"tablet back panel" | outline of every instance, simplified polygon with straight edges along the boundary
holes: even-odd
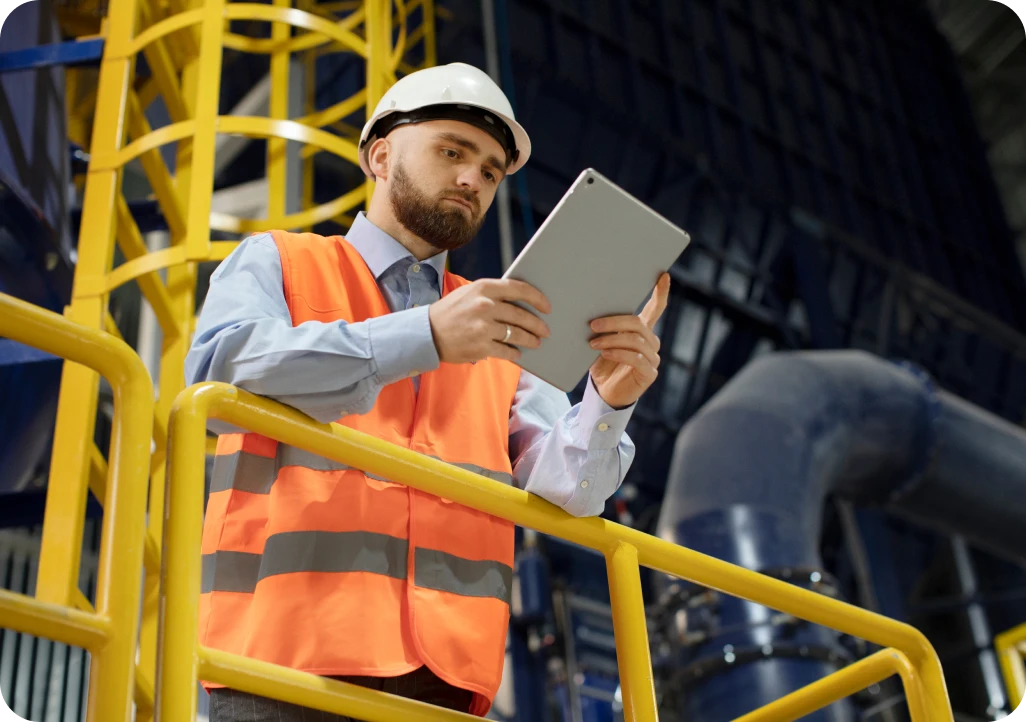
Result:
[[[552,303],[553,313],[544,317],[553,334],[537,349],[522,348],[521,367],[566,392],[574,388],[600,354],[588,344],[593,335],[589,322],[603,316],[636,313],[652,290],[661,273],[669,269],[690,241],[689,235],[590,168],[577,179],[503,277],[525,281],[542,291]]]

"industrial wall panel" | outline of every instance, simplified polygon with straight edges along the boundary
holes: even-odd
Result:
[[[504,0],[498,21],[509,38],[507,63],[512,66],[519,113],[534,137],[537,160],[526,170],[532,203],[543,213],[556,192],[547,176],[557,175],[557,188],[587,164],[611,174],[647,201],[664,181],[659,167],[667,162],[707,164],[712,173],[770,205],[800,208],[828,224],[860,238],[880,252],[924,274],[1017,328],[1026,330],[1026,307],[1011,302],[1026,290],[1003,213],[950,51],[923,12],[909,3],[800,0],[602,0]],[[442,29],[441,60],[481,58],[476,0],[452,0],[455,21]]]
[[[1013,256],[1012,243],[950,53],[925,16],[902,3],[735,0],[495,0],[497,59],[517,113],[532,135],[534,154],[524,173],[511,179],[517,245],[521,247],[582,168],[595,167],[691,233],[694,240],[675,268],[674,292],[662,326],[664,361],[658,386],[645,397],[629,430],[642,449],[629,479],[659,499],[675,432],[689,415],[754,355],[775,349],[854,347],[922,364],[946,387],[1018,423],[1026,416],[1026,390],[1021,380],[1026,361],[1026,306],[1013,302],[1026,288]],[[462,60],[486,67],[480,0],[448,0],[454,18],[440,26],[440,61]],[[454,254],[453,267],[471,277],[499,274],[497,225],[490,221],[473,251]]]

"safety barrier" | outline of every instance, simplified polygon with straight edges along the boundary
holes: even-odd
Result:
[[[215,418],[325,457],[598,551],[606,557],[625,718],[629,722],[655,722],[657,713],[639,564],[875,643],[886,649],[744,717],[737,722],[760,722],[798,718],[897,673],[903,682],[913,722],[952,722],[953,717],[938,656],[923,634],[911,626],[816,593],[752,572],[600,518],[576,519],[543,500],[525,492],[336,424],[318,424],[294,409],[225,384],[205,383],[186,388],[175,400],[171,414],[168,465],[170,488],[166,524],[164,577],[162,581],[161,672],[158,681],[158,714],[161,722],[186,722],[195,713],[198,679],[372,722],[387,722],[403,716],[412,721],[474,719],[465,715],[203,647],[198,644],[198,603],[201,587],[201,547],[207,420]]]
[[[23,343],[90,368],[107,378],[112,388],[114,403],[111,438],[104,489],[104,509],[95,611],[83,611],[73,606],[54,604],[0,589],[0,627],[84,648],[91,653],[87,715],[88,722],[132,720],[133,696],[144,715],[152,708],[152,689],[137,690],[135,672],[138,626],[140,617],[139,594],[143,573],[143,547],[154,399],[151,379],[141,360],[127,344],[106,333],[82,326],[60,316],[0,293],[0,336]],[[52,529],[53,534],[65,534],[67,548],[77,548],[82,542],[68,529]]]
[[[1011,710],[1016,710],[1026,697],[1026,624],[1023,624],[995,637],[995,649],[999,658],[1007,690]]]

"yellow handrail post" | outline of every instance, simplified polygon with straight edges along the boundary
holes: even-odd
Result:
[[[1026,666],[1024,666],[1024,657],[1026,657],[1026,623],[999,635],[995,640],[995,649],[998,656],[1004,678],[1009,700],[1010,709],[1014,711],[1021,705],[1026,695]]]
[[[658,718],[647,626],[641,584],[637,550],[629,544],[619,543],[612,552],[607,555],[607,571],[610,591],[613,623],[623,702],[625,722],[655,722]]]
[[[84,644],[91,653],[87,715],[88,722],[129,722],[132,718],[135,671],[136,637],[140,614],[139,593],[141,583],[151,426],[154,404],[152,382],[142,361],[122,340],[0,293],[0,334],[62,357],[105,376],[113,389],[114,408],[101,538],[95,613],[83,613],[73,609],[71,599],[60,605],[9,593],[0,598],[0,624],[71,643]]]
[[[161,592],[164,609],[158,639],[160,677],[157,682],[156,708],[158,722],[181,722],[192,719],[197,703],[199,616],[198,604],[201,591],[201,556],[203,497],[204,490],[201,481],[205,476],[206,420],[214,394],[197,394],[187,397],[195,402],[189,407],[179,403],[188,390],[178,397],[172,409],[173,422],[169,431],[169,446],[167,476],[168,484]]]

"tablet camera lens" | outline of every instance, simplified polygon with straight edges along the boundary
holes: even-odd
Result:
[[[594,178],[588,178],[587,183],[590,185],[594,183]]]

